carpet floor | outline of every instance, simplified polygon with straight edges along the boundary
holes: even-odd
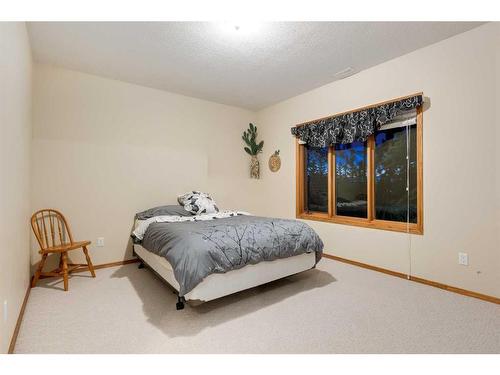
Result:
[[[500,306],[394,277],[323,258],[315,269],[194,307],[187,306],[182,312],[175,309],[176,296],[149,269],[138,269],[136,264],[98,270],[95,280],[86,274],[75,274],[70,278],[70,292],[62,292],[62,281],[53,279],[42,280],[31,292],[15,349],[15,353],[500,353]]]

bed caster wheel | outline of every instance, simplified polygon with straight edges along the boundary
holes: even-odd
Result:
[[[185,300],[184,297],[178,297],[178,302],[176,304],[176,310],[183,310],[184,308],[184,304]]]
[[[138,269],[143,269],[145,266],[143,262],[140,262],[139,266],[138,264]]]

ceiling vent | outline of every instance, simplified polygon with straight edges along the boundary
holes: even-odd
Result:
[[[354,71],[352,67],[348,67],[344,69],[335,73],[335,77],[341,79],[341,78],[345,78],[350,76],[354,74]]]

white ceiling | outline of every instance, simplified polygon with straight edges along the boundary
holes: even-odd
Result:
[[[356,72],[476,27],[482,23],[462,22],[286,22],[243,25],[237,32],[232,25],[226,23],[194,22],[72,22],[62,23],[46,22],[41,23],[29,23],[28,27],[35,61],[52,64],[80,71],[240,107],[257,110],[341,78],[336,73],[350,67]]]

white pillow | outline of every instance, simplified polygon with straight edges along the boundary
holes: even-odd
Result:
[[[178,201],[180,205],[184,206],[184,209],[189,212],[196,215],[208,213],[209,214],[218,212],[219,210],[214,200],[209,196],[211,195],[198,191],[192,191],[182,195],[178,197]]]

